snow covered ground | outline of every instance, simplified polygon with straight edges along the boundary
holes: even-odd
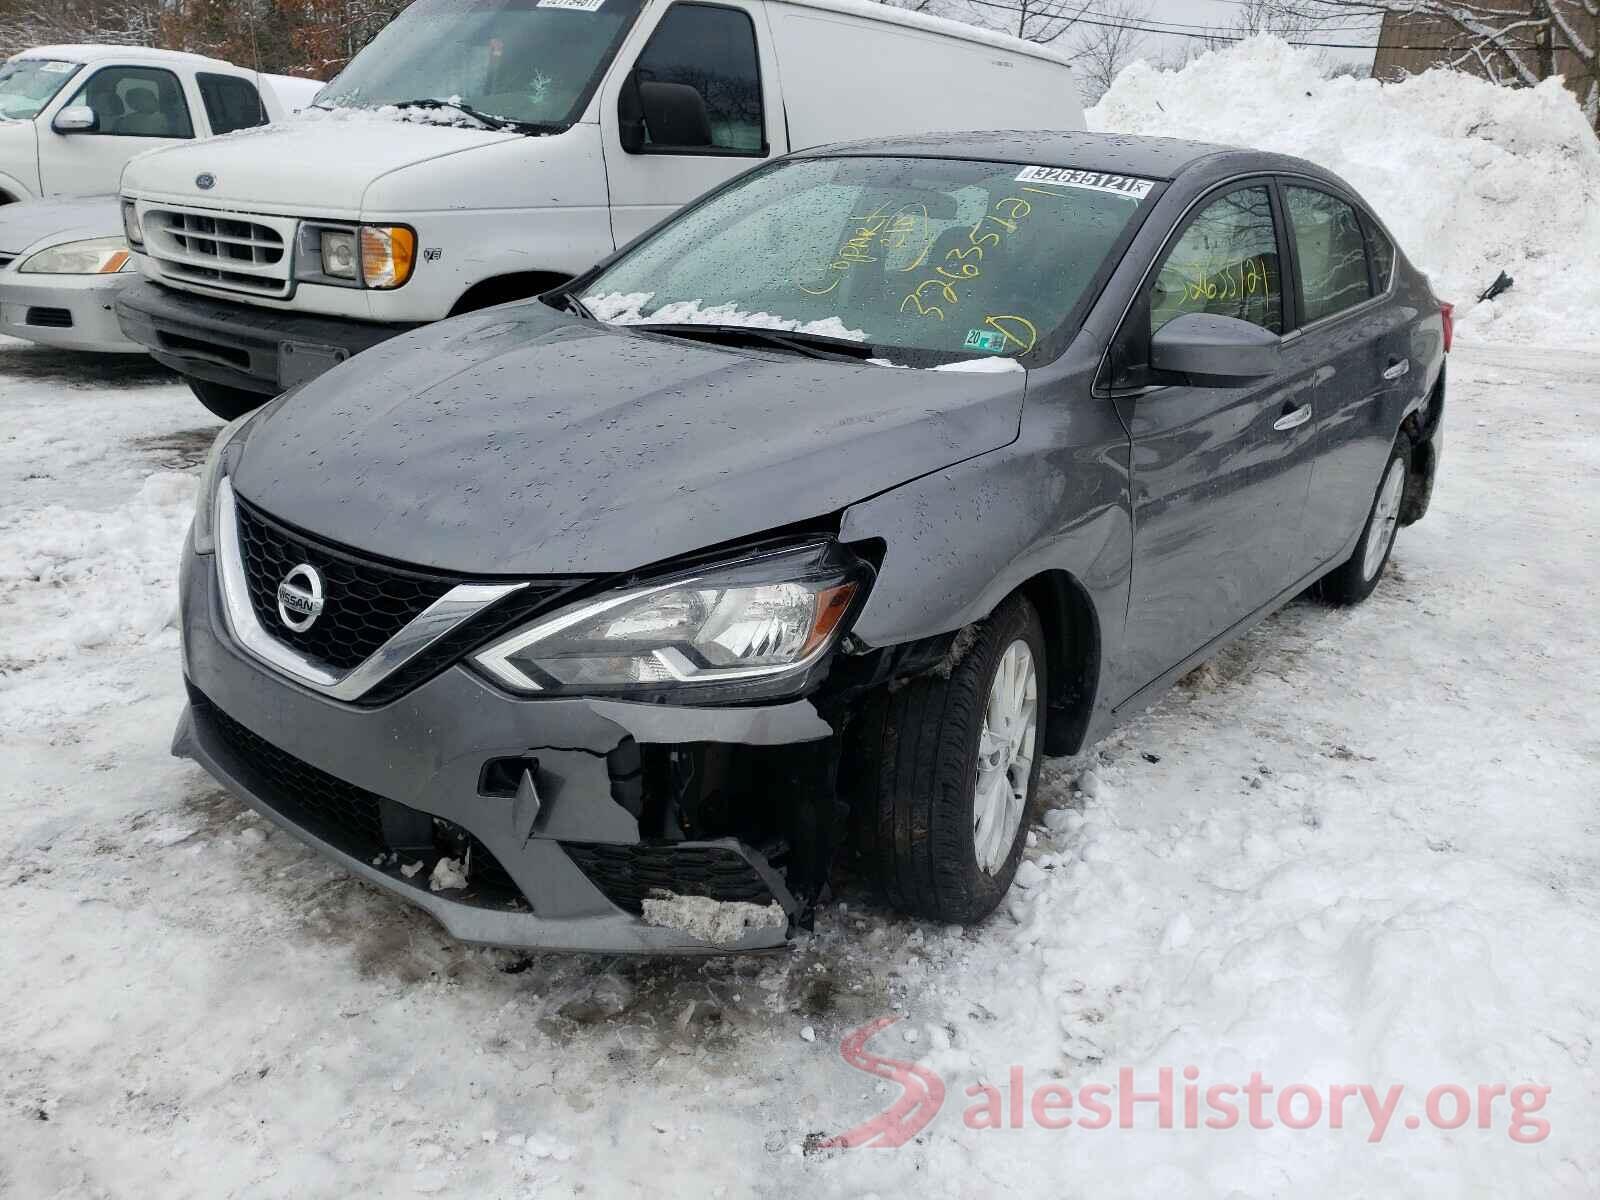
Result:
[[[1390,573],[1371,603],[1349,612],[1298,602],[1083,757],[1050,764],[1030,860],[1006,908],[979,930],[948,930],[889,917],[852,890],[822,914],[817,935],[776,956],[700,963],[521,956],[454,945],[426,918],[362,886],[254,817],[166,747],[181,704],[173,582],[199,458],[215,426],[183,390],[141,362],[81,358],[0,342],[0,1014],[0,1195],[23,1197],[615,1196],[633,1194],[739,1196],[1251,1195],[1597,1195],[1600,1169],[1592,1128],[1600,1103],[1600,644],[1592,609],[1600,551],[1600,357],[1556,349],[1460,347],[1454,359],[1444,467],[1431,516],[1401,536]],[[1027,1093],[1051,1081],[1157,1088],[1161,1067],[1175,1071],[1178,1129],[1160,1130],[1154,1104],[1137,1104],[1133,1129],[1049,1129],[972,1129],[964,1113],[1021,1072]],[[1251,1127],[1182,1129],[1186,1066],[1197,1085],[1369,1085],[1380,1098],[1403,1086],[1382,1138],[1361,1099],[1305,1130]],[[901,1086],[847,1065],[838,1047],[850,1030],[899,1015],[865,1047],[937,1075],[945,1098],[932,1122],[900,1147],[825,1148],[820,1144],[899,1100]],[[1477,1125],[1479,1084],[1550,1088],[1513,1140],[1509,1092],[1490,1096],[1489,1129]],[[1435,1127],[1423,1098],[1436,1084],[1465,1087],[1474,1115],[1454,1131]]]

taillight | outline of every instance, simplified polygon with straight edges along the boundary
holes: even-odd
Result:
[[[1453,340],[1453,303],[1441,303],[1441,312],[1443,327],[1443,347],[1446,354],[1451,351]]]

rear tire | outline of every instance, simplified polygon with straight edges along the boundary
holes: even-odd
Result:
[[[242,416],[269,402],[273,397],[267,394],[232,387],[209,381],[189,378],[186,381],[195,396],[208,411],[225,421],[230,421]]]
[[[1332,604],[1343,606],[1356,604],[1366,599],[1375,588],[1391,555],[1398,530],[1404,497],[1408,462],[1404,450],[1397,444],[1384,470],[1363,533],[1351,556],[1346,562],[1323,578],[1319,587],[1322,597]]]
[[[1038,615],[1026,599],[1015,595],[986,619],[959,633],[948,667],[877,694],[861,715],[854,740],[864,787],[855,807],[856,841],[878,886],[896,909],[943,922],[974,923],[994,912],[1013,881],[1025,843],[1029,810],[1036,796],[1048,705],[1044,635]],[[1021,697],[1016,720],[1007,719],[1011,697]]]

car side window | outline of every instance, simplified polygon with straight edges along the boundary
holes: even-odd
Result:
[[[1241,187],[1206,205],[1188,225],[1158,271],[1150,295],[1151,335],[1176,317],[1190,313],[1221,315],[1240,319],[1280,334],[1283,330],[1282,278],[1270,191],[1265,185]]]
[[[86,105],[96,113],[97,125],[92,134],[119,136],[187,139],[193,137],[193,124],[181,85],[176,75],[165,69],[129,66],[113,66],[99,70],[87,80],[70,102],[71,106]]]
[[[1355,207],[1327,192],[1288,184],[1283,192],[1299,268],[1303,304],[1301,322],[1309,323],[1328,317],[1371,298],[1365,239]]]
[[[634,73],[645,114],[646,153],[668,150],[756,156],[766,154],[762,91],[755,28],[749,14],[740,9],[681,2],[668,10],[637,62]]]
[[[268,117],[256,88],[247,80],[238,77],[198,72],[196,81],[212,132],[216,135],[267,124]]]

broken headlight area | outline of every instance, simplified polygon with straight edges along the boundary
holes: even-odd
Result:
[[[762,551],[743,558],[682,571],[665,579],[602,593],[548,615],[476,653],[472,662],[504,688],[523,695],[576,695],[725,703],[800,693],[844,631],[866,593],[872,574],[871,566],[832,540],[821,540],[795,547]]]

